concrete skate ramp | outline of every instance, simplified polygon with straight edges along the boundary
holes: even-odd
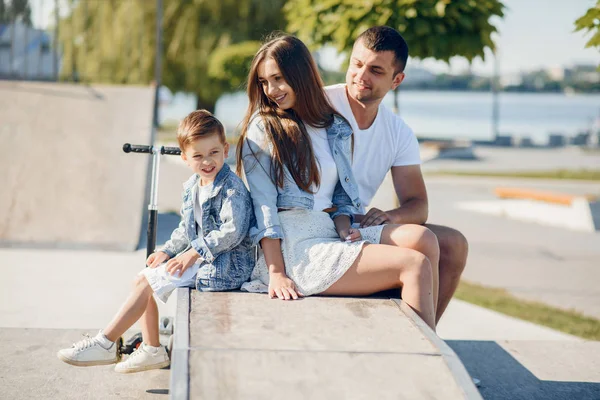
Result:
[[[0,165],[2,183],[0,191],[0,247],[42,247],[134,250],[139,240],[149,162],[149,156],[124,154],[122,150],[123,142],[149,144],[151,137],[153,87],[92,86],[50,83],[0,81]]]

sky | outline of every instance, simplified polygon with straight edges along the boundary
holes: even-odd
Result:
[[[592,48],[585,49],[585,45],[592,35],[574,31],[574,21],[596,4],[596,0],[503,0],[506,7],[504,19],[492,20],[499,32],[495,40],[499,56],[499,68],[501,73],[510,73],[577,64],[600,64],[600,51]],[[423,60],[420,65],[438,72],[461,72],[468,68],[468,63],[463,59],[451,60],[450,68],[445,63],[432,60]],[[488,75],[493,74],[493,57],[490,51],[485,61],[475,60],[472,67],[473,72]]]
[[[498,67],[501,75],[545,68],[562,67],[576,64],[600,64],[600,51],[591,48],[585,49],[585,44],[591,35],[580,32],[573,33],[575,20],[596,4],[596,0],[502,0],[506,7],[504,19],[497,18],[491,21],[499,30],[495,38],[499,56]],[[437,73],[443,72],[460,73],[468,70],[468,61],[455,57],[449,64],[431,59],[409,61],[409,65],[423,67]],[[34,24],[45,26],[53,8],[54,0],[31,0]],[[492,75],[494,67],[492,53],[488,51],[485,60],[475,59],[471,68],[473,73],[485,75]],[[330,47],[321,52],[320,62],[328,69],[338,69],[343,59]],[[65,4],[66,0],[58,0]]]

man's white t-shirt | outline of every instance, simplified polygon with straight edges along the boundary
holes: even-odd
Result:
[[[403,120],[384,105],[380,103],[377,115],[372,125],[368,129],[360,130],[354,117],[347,97],[345,84],[338,84],[325,87],[325,91],[333,107],[349,121],[354,132],[354,150],[352,167],[355,178],[358,184],[360,197],[364,213],[364,207],[368,206],[391,167],[400,166],[417,165],[421,164],[418,141],[412,130]]]

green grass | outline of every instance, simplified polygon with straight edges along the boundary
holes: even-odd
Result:
[[[577,180],[583,180],[600,181],[600,170],[593,170],[581,169],[577,170],[559,169],[558,170],[544,171],[532,171],[510,172],[494,172],[472,171],[438,171],[426,173],[428,176],[441,175],[473,176],[492,177],[502,177],[525,178],[552,179]]]
[[[600,340],[600,321],[583,315],[575,311],[559,309],[537,302],[519,299],[510,294],[504,289],[488,287],[461,281],[455,295],[458,299],[527,321],[590,340]]]

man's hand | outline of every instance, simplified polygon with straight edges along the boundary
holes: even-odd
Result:
[[[193,247],[189,249],[189,250],[168,261],[166,268],[166,270],[169,274],[173,275],[177,272],[180,277],[191,265],[193,265],[200,256]]]
[[[391,222],[391,218],[389,214],[379,209],[372,207],[362,219],[361,224],[360,222],[360,227],[364,227],[375,226],[385,224]]]
[[[155,268],[170,258],[167,254],[161,251],[153,253],[147,258],[146,263],[146,265],[150,268]]]
[[[356,229],[350,227],[348,230],[340,230],[339,235],[342,241],[350,242],[354,242],[360,240],[361,240],[362,237],[360,231]]]
[[[294,282],[290,279],[285,274],[281,273],[271,273],[269,279],[268,293],[270,298],[274,298],[276,297],[282,300],[298,299],[299,297],[303,297],[304,295],[298,291]]]

